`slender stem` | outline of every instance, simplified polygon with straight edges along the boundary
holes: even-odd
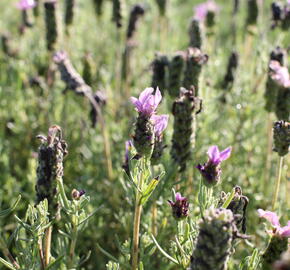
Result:
[[[138,265],[138,261],[139,245],[139,238],[140,224],[142,208],[142,205],[140,205],[140,196],[138,195],[136,195],[135,209],[134,218],[134,223],[133,238],[133,242],[132,261],[132,270],[136,270]],[[137,190],[138,194],[140,193]]]
[[[273,196],[272,207],[273,212],[276,208],[276,205],[278,197],[280,187],[282,171],[283,163],[283,157],[280,157],[279,160],[279,164],[277,177],[275,185],[274,198]]]
[[[141,198],[141,194],[138,190],[142,190],[144,178],[143,176],[146,164],[146,160],[142,157],[141,164],[141,172],[138,178],[138,182],[137,185],[138,189],[136,190],[136,198],[135,203],[134,220],[133,236],[132,257],[132,270],[137,270],[138,264],[139,243],[140,222],[141,218],[142,208],[141,202],[140,204]]]
[[[155,237],[157,234],[157,225],[156,227],[157,221],[157,206],[155,201],[152,206],[152,233]]]
[[[48,266],[50,262],[51,254],[51,244],[52,230],[52,226],[48,227],[45,233],[45,266]]]
[[[77,239],[77,226],[75,225],[73,225],[72,238],[70,246],[69,255],[69,268],[67,269],[72,269],[74,265],[74,257],[76,245]]]

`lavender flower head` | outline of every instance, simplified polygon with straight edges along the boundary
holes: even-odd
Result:
[[[177,220],[181,220],[187,217],[188,215],[189,208],[189,204],[187,200],[187,198],[181,196],[181,195],[179,192],[175,194],[175,202],[171,201],[173,200],[168,200],[168,202],[171,206],[172,207],[172,211],[173,217]]]
[[[208,149],[207,153],[209,158],[207,162],[203,165],[199,164],[195,167],[199,170],[203,177],[205,185],[210,187],[216,185],[220,180],[221,170],[220,166],[221,162],[229,158],[231,153],[231,147],[226,148],[226,149],[221,152],[219,150],[217,146],[212,146]]]
[[[209,0],[206,2],[202,3],[198,5],[194,8],[194,14],[195,12],[194,18],[201,22],[205,21],[206,17],[207,17],[208,13],[212,13],[214,14],[218,12],[219,10],[219,8],[217,4],[213,0]]]
[[[271,78],[275,81],[280,85],[286,88],[290,87],[290,79],[289,72],[287,68],[288,67],[281,66],[281,65],[278,61],[272,60],[269,65],[270,73]]]
[[[288,222],[287,226],[281,227],[279,220],[279,219],[276,213],[269,211],[265,211],[261,209],[258,209],[258,213],[259,217],[264,218],[268,221],[270,222],[273,227],[273,231],[269,231],[268,230],[269,234],[277,236],[284,238],[290,238],[290,219]]]
[[[154,90],[154,88],[146,88],[139,96],[139,98],[131,97],[130,99],[133,104],[138,112],[143,115],[149,117],[156,111],[157,107],[161,101],[162,98],[161,93],[157,87],[155,94],[153,94]]]
[[[35,7],[36,6],[36,2],[33,0],[20,0],[17,4],[17,8],[21,10],[27,10]]]
[[[163,134],[162,133],[166,128],[168,124],[169,115],[152,115],[151,118],[152,122],[153,120],[155,136],[159,137]]]

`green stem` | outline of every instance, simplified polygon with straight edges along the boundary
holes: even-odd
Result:
[[[45,233],[45,266],[48,266],[50,262],[51,254],[51,244],[52,230],[52,226],[48,227]]]
[[[279,159],[279,163],[277,179],[276,179],[274,195],[272,203],[272,210],[274,211],[276,209],[276,205],[278,197],[280,187],[282,171],[283,163],[283,157],[280,157]]]
[[[78,232],[77,231],[77,227],[74,223],[73,228],[72,234],[71,236],[72,238],[70,246],[69,255],[69,262],[68,267],[69,265],[68,269],[73,269],[74,265],[74,257],[76,245]]]
[[[146,164],[146,160],[142,157],[141,164],[141,172],[139,178],[138,176],[138,181],[137,185],[138,189],[136,189],[135,209],[134,214],[134,219],[133,236],[132,257],[132,270],[136,270],[138,266],[138,262],[139,244],[139,240],[140,224],[142,209],[141,200],[141,196],[142,194],[138,190],[142,190],[144,178],[144,172]]]
[[[20,266],[19,265],[12,255],[7,247],[7,246],[3,239],[0,236],[0,246],[2,251],[4,255],[13,265],[16,269],[20,269]]]
[[[63,184],[62,178],[58,178],[57,180],[59,192],[65,207],[67,210],[69,207],[69,203],[67,198],[65,192]]]

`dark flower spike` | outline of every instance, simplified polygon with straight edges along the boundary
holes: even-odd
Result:
[[[172,214],[174,218],[178,221],[179,221],[187,217],[188,216],[189,208],[189,204],[186,197],[182,197],[180,193],[179,192],[175,194],[175,201],[169,200],[168,201],[172,208]]]
[[[204,184],[209,187],[211,187],[219,183],[220,180],[221,170],[220,166],[221,162],[229,158],[231,153],[231,147],[226,148],[226,149],[221,152],[219,150],[217,146],[212,146],[208,149],[207,153],[209,158],[207,162],[203,165],[199,164],[195,167],[200,171],[204,180]]]
[[[197,239],[197,243],[192,255],[191,262],[191,270],[214,270],[212,269],[226,270],[228,261],[231,253],[233,241],[236,229],[235,227],[233,214],[230,210],[219,208],[217,209],[211,208],[206,211],[204,216],[199,225],[199,233]]]
[[[290,145],[290,123],[282,120],[280,121],[276,121],[274,124],[273,131],[274,147],[273,151],[278,152],[279,156],[284,156],[288,154]]]

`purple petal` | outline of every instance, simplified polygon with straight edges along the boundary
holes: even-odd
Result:
[[[142,111],[142,105],[138,99],[134,97],[130,97],[130,100],[135,107],[136,107],[139,112]]]
[[[158,87],[157,87],[154,97],[154,102],[155,110],[161,101],[162,97],[162,96],[160,91]]]
[[[139,101],[142,103],[140,104],[145,104],[143,103],[147,101],[147,100],[152,94],[154,90],[153,88],[146,88],[144,91],[143,90],[139,96]]]
[[[151,118],[151,119],[154,123],[154,129],[156,136],[160,136],[161,134],[165,129],[167,127],[168,121],[169,116],[167,115],[153,115]]]
[[[175,200],[177,201],[181,201],[185,199],[185,197],[182,197],[180,193],[178,191],[175,195]]]
[[[280,227],[279,219],[276,213],[269,211],[265,211],[261,209],[256,210],[258,211],[259,217],[264,218],[270,222],[274,227]]]
[[[212,146],[208,149],[207,153],[210,159],[213,163],[217,165],[219,162],[220,164],[220,155],[219,150],[217,146]]]
[[[287,226],[280,228],[279,233],[282,237],[286,237],[289,238],[290,236],[290,226],[288,221],[288,226]]]
[[[221,152],[220,153],[219,157],[221,162],[222,161],[223,161],[229,158],[231,153],[232,147],[229,147],[227,148]]]

